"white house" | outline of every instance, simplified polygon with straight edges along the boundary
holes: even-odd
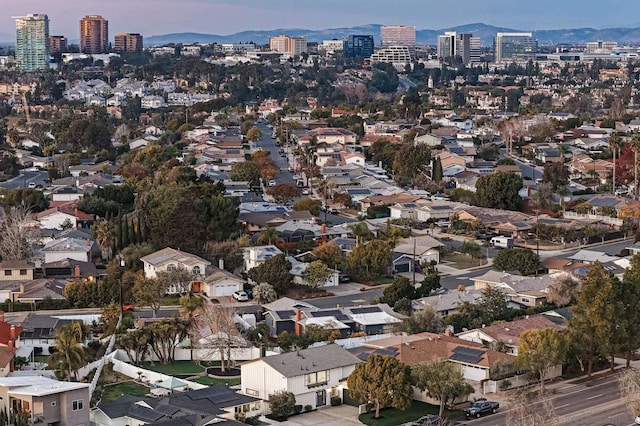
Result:
[[[178,269],[183,269],[189,271],[193,274],[204,276],[206,267],[210,265],[210,262],[198,256],[168,247],[145,256],[140,259],[143,263],[143,268],[146,278],[156,278],[159,272],[166,272]]]
[[[91,262],[91,253],[94,242],[90,240],[85,240],[73,238],[61,238],[63,239],[54,240],[46,244],[42,250],[45,256],[45,263],[50,263],[68,259],[77,260],[83,262]]]
[[[143,97],[141,101],[141,107],[144,109],[154,109],[161,108],[166,106],[166,102],[162,96],[149,95]]]
[[[59,210],[55,208],[51,208],[41,212],[33,214],[32,218],[38,222],[39,222],[41,228],[46,229],[62,229],[62,225],[68,221],[72,225],[72,229],[77,227],[77,218],[73,215]]]
[[[248,247],[243,249],[244,261],[244,270],[248,271],[251,269],[260,265],[266,261],[277,255],[282,254],[282,251],[274,245],[266,245],[264,246]]]
[[[292,265],[291,271],[290,271],[293,276],[294,283],[304,285],[309,285],[305,277],[306,270],[310,264],[308,263],[298,261],[297,259],[291,256],[288,256],[287,259]],[[321,287],[331,287],[339,285],[339,271],[336,269],[332,269],[332,273]]]
[[[297,405],[311,405],[314,409],[328,405],[331,397],[337,396],[342,398],[348,376],[352,373],[361,360],[339,345],[333,344],[325,345],[263,358],[241,365],[241,392],[268,401],[269,396],[279,391],[288,391],[294,394]]]
[[[223,269],[211,267],[207,268],[207,274],[202,282],[191,282],[191,289],[193,293],[202,293],[207,296],[211,297],[230,296],[236,291],[242,290],[244,286],[244,281],[239,277]]]

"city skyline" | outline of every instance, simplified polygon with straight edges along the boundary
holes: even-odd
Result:
[[[111,39],[117,32],[136,32],[147,36],[184,32],[193,32],[224,35],[250,30],[268,30],[293,28],[322,29],[348,27],[367,24],[400,25],[413,25],[418,29],[440,29],[477,22],[521,30],[533,30],[590,27],[596,28],[640,26],[640,19],[636,17],[640,5],[623,0],[610,0],[607,4],[607,14],[603,17],[597,0],[568,0],[561,2],[541,0],[536,3],[524,0],[505,2],[498,0],[458,0],[454,14],[448,7],[429,8],[420,0],[402,0],[390,3],[386,0],[370,0],[364,9],[359,1],[350,3],[337,0],[327,0],[307,4],[289,0],[272,0],[268,2],[253,0],[181,0],[178,8],[174,0],[112,0],[108,2],[88,1],[80,3],[74,0],[23,0],[3,5],[4,17],[0,23],[0,34],[6,42],[15,37],[14,24],[11,17],[31,13],[48,14],[51,22],[51,34],[64,35],[71,40],[79,39],[79,23],[84,15],[101,15],[110,21]]]

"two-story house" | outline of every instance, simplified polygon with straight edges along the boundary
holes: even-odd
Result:
[[[327,405],[331,397],[335,396],[342,397],[345,387],[346,380],[361,360],[339,345],[333,344],[310,348],[267,357],[243,364],[241,368],[241,392],[267,401],[272,394],[279,391],[288,391],[294,394],[297,405],[310,405],[314,408],[319,408]]]
[[[89,425],[90,396],[88,383],[67,382],[54,380],[43,376],[0,377],[0,407],[6,412],[21,410],[28,414],[29,424],[44,422],[51,425],[68,426]]]
[[[14,281],[18,280],[23,281],[33,280],[35,267],[32,263],[25,260],[7,260],[0,262],[0,281]]]
[[[274,245],[267,245],[263,246],[248,247],[243,249],[244,263],[244,270],[248,271],[255,267],[259,266],[268,260],[277,255],[282,254],[282,252],[279,248]]]

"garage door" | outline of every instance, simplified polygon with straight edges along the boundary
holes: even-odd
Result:
[[[350,397],[348,389],[344,388],[346,389],[343,389],[343,403],[349,405],[358,407],[360,404],[358,401]]]
[[[230,296],[237,290],[237,286],[233,284],[221,284],[214,287],[214,297],[217,296]]]
[[[396,273],[409,272],[410,270],[410,263],[406,262],[408,263],[399,263],[394,265],[394,270],[395,268]]]

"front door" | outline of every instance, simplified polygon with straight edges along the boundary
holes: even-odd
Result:
[[[326,405],[326,390],[316,391],[316,407],[318,407]]]

